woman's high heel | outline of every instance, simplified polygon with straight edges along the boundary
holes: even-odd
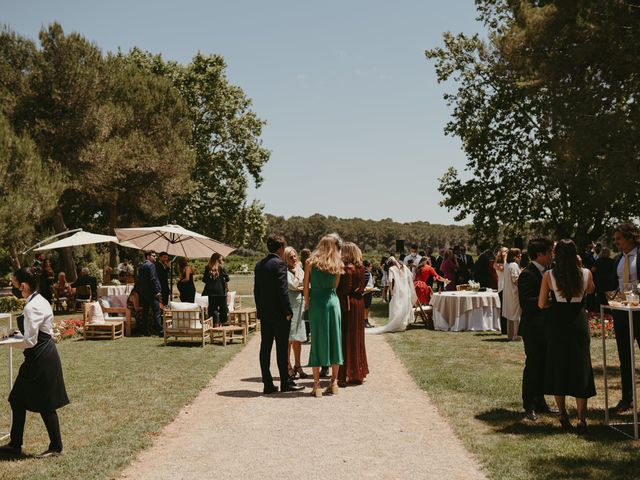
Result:
[[[320,386],[314,386],[313,391],[312,389],[311,395],[317,398],[321,398],[323,393],[322,394],[322,390]]]
[[[587,433],[588,428],[587,427],[586,419],[578,419],[578,421],[575,429],[577,434],[581,435]]]
[[[563,429],[568,430],[573,428],[573,427],[569,420],[568,415],[564,414],[560,414],[559,419],[560,423]]]
[[[332,385],[327,386],[324,393],[327,394],[337,395],[339,391],[339,388],[337,384],[336,383],[330,384]]]
[[[310,376],[303,371],[301,366],[296,366],[298,367],[294,367],[294,371],[298,376],[298,378],[303,379],[309,378],[307,377]]]

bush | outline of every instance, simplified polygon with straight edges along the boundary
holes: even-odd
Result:
[[[13,312],[19,312],[23,310],[26,303],[26,299],[20,299],[14,296],[8,296],[6,297],[0,297],[0,312],[12,313]]]

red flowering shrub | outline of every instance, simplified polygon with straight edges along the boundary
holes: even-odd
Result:
[[[599,313],[593,312],[588,312],[588,316],[589,326],[591,336],[596,337],[602,337],[602,323],[601,318]],[[615,338],[615,332],[613,326],[613,317],[609,314],[604,314],[604,322],[605,326],[604,333],[605,338]]]
[[[77,336],[82,335],[83,331],[83,321],[80,319],[68,319],[54,322],[53,326],[54,338],[56,342],[57,342],[63,339],[70,338]]]

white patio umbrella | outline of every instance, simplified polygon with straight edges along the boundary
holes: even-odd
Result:
[[[225,257],[235,250],[235,248],[184,228],[178,225],[169,224],[164,226],[115,229],[115,233],[121,244],[134,245],[141,250],[153,250],[157,252],[167,252],[168,254],[193,258],[208,258],[214,253],[218,253]]]
[[[91,244],[113,242],[118,243],[117,237],[113,236],[97,234],[83,231],[80,231],[65,238],[40,247],[35,249],[36,252],[41,251],[50,250],[68,247],[78,246]]]

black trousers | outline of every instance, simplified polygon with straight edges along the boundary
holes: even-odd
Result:
[[[228,311],[227,300],[226,296],[208,296],[208,311],[209,317],[213,318],[213,324],[227,324]]]
[[[143,297],[141,300],[142,308],[142,317],[141,324],[139,328],[139,333],[144,334],[148,334],[148,316],[150,309],[153,316],[153,322],[158,333],[162,335],[163,329],[160,307],[160,300],[157,298],[148,299]]]
[[[632,393],[632,381],[630,336],[628,316],[628,312],[616,311],[612,311],[618,354],[620,365],[622,393],[622,400],[631,403],[633,398]],[[634,338],[640,347],[640,313],[633,313],[633,318]]]
[[[501,304],[501,311],[500,324],[501,334],[507,335],[508,321],[504,316],[502,316],[503,295],[502,291],[498,292],[498,293]]]
[[[50,442],[48,449],[61,452],[63,447],[57,413],[54,409],[53,411],[45,412],[40,413],[45,425],[49,436]],[[10,443],[14,448],[21,449],[23,442],[24,429],[26,417],[26,409],[12,409],[12,425],[10,435]]]
[[[267,321],[261,318],[261,332],[260,361],[263,385],[268,386],[273,386],[273,378],[270,371],[270,364],[272,348],[274,340],[276,344],[276,355],[281,385],[285,385],[288,380],[288,343],[290,328],[290,322],[284,318],[274,320],[271,319]]]
[[[544,410],[546,406],[546,402],[544,396],[544,379],[547,350],[547,343],[544,325],[541,323],[534,325],[529,325],[524,329],[520,325],[520,331],[522,335],[526,357],[522,383],[522,394],[523,408],[526,410]]]

